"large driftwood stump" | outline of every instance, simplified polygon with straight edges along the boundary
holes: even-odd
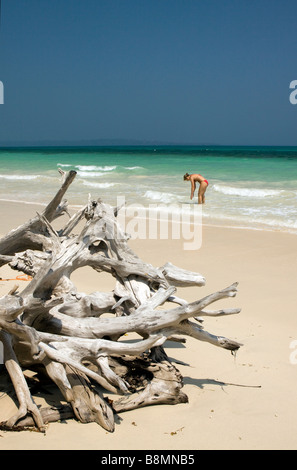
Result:
[[[114,414],[153,404],[174,404],[187,402],[187,397],[182,391],[182,376],[166,355],[166,339],[185,342],[184,336],[189,336],[235,352],[241,346],[237,342],[210,334],[202,326],[202,317],[240,313],[240,309],[207,310],[208,306],[219,299],[236,296],[236,284],[191,303],[175,296],[177,286],[204,286],[205,280],[200,274],[187,271],[168,263],[158,268],[142,261],[128,246],[128,235],[124,233],[117,220],[119,208],[114,208],[100,201],[89,200],[85,207],[72,216],[64,227],[57,231],[52,227],[52,221],[67,211],[67,202],[62,198],[76,175],[74,171],[68,173],[61,172],[63,181],[60,189],[44,211],[0,240],[0,265],[7,264],[14,269],[33,277],[23,292],[18,292],[17,287],[0,299],[0,338],[4,346],[4,361],[19,403],[19,411],[6,422],[1,423],[2,429],[23,429],[34,426],[43,431],[47,423],[67,417],[75,417],[83,423],[96,422],[109,431],[114,431]],[[23,372],[26,368],[43,372],[40,377],[54,382],[68,403],[62,408],[38,408],[35,404]],[[108,272],[114,279],[114,289],[110,292],[95,292],[89,295],[79,292],[71,280],[71,274],[82,266],[89,266],[98,272]],[[126,342],[123,336],[132,331],[139,340]],[[85,220],[77,236],[72,230]],[[169,309],[170,302],[176,304]]]

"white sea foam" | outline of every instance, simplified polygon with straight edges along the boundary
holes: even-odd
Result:
[[[126,167],[124,168],[130,170],[141,169],[145,169],[143,167],[139,166],[135,166],[131,167]]]
[[[93,187],[102,189],[111,187],[115,185],[115,183],[94,183],[87,181],[83,181],[83,184],[90,187]]]
[[[31,180],[36,179],[41,177],[41,175],[10,175],[0,174],[0,178],[10,180]]]
[[[178,202],[177,200],[177,196],[171,193],[162,192],[150,190],[149,190],[145,192],[144,197],[152,201],[162,202],[163,203],[167,203]]]
[[[228,221],[234,226],[245,228],[252,228],[260,230],[282,230],[294,233],[297,233],[297,219],[290,217],[283,218],[284,214],[281,212],[282,217],[278,217],[278,213],[271,211],[263,211],[259,213],[251,209],[250,211],[237,211],[233,215],[224,213],[224,214],[217,212],[203,212],[203,219],[211,219],[221,221],[223,225]]]
[[[105,172],[112,171],[117,168],[115,167],[117,166],[103,166],[85,165],[78,165],[74,167],[81,171],[86,172],[101,171]]]
[[[95,171],[92,172],[88,171],[79,171],[77,172],[78,176],[84,177],[93,178],[101,176],[102,176],[106,173]]]
[[[230,195],[243,197],[260,198],[278,196],[282,194],[283,190],[266,189],[248,188],[242,188],[238,187],[226,186],[214,184],[212,187],[213,190],[222,193],[226,195]]]

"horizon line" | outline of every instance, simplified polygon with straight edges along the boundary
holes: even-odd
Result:
[[[141,141],[126,139],[84,139],[86,140],[74,141],[49,141],[45,140],[41,141],[24,141],[12,142],[8,141],[0,142],[0,149],[11,148],[32,148],[36,147],[40,148],[61,147],[69,148],[78,147],[158,147],[212,147],[231,147],[236,148],[240,147],[249,148],[257,147],[268,148],[297,148],[297,145],[283,144],[279,144],[275,145],[271,144],[242,144],[202,143],[191,143],[155,141],[147,141],[145,140]]]

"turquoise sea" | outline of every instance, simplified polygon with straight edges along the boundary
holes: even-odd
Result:
[[[197,196],[190,202],[190,183],[183,181],[184,173],[200,173],[210,182],[206,194],[206,203],[203,207],[203,223],[209,225],[222,225],[267,230],[276,230],[297,233],[297,147],[247,147],[141,146],[122,147],[84,147],[12,148],[0,149],[0,200],[5,201],[18,201],[25,204],[36,203],[46,205],[60,185],[59,167],[66,171],[72,169],[77,171],[77,177],[67,193],[67,198],[70,206],[78,207],[86,204],[90,193],[93,199],[101,198],[105,202],[116,205],[118,196],[125,197],[126,203],[148,207],[153,204],[159,204],[168,212],[184,210],[185,204],[197,203]]]

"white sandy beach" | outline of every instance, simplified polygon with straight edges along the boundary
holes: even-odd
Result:
[[[283,233],[219,227],[203,226],[202,247],[196,251],[184,251],[182,240],[130,240],[130,246],[141,258],[158,267],[168,261],[183,268],[199,272],[206,277],[206,286],[198,288],[178,289],[178,295],[191,302],[239,281],[237,297],[218,302],[218,306],[241,307],[241,314],[222,318],[205,318],[204,328],[211,333],[228,337],[244,344],[234,358],[229,351],[188,338],[186,344],[168,343],[166,351],[170,357],[182,361],[184,365],[176,364],[184,378],[184,392],[188,395],[189,403],[172,406],[155,406],[122,413],[116,421],[115,433],[110,434],[96,424],[82,424],[73,420],[49,425],[46,434],[26,431],[16,433],[0,431],[0,450],[32,449],[123,450],[141,449],[145,450],[268,449],[297,449],[296,365],[292,361],[294,350],[289,347],[297,338],[296,321],[297,235]],[[39,207],[0,202],[0,231],[2,235],[34,216]],[[80,291],[112,290],[114,280],[86,268],[74,273],[73,278]],[[15,405],[11,397],[0,393],[0,421],[7,419],[13,412]],[[0,271],[0,278],[5,279],[15,278],[16,273],[4,266]],[[0,281],[0,294],[5,295],[16,281]],[[37,403],[44,404],[44,399],[36,396]],[[56,398],[49,394],[49,399]]]

